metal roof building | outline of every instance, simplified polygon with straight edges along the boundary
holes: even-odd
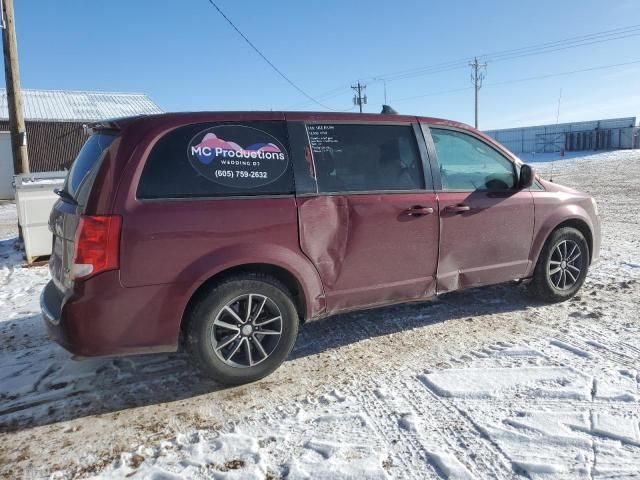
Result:
[[[53,90],[34,90],[24,89],[22,93],[24,114],[25,120],[38,121],[94,121],[109,118],[146,114],[162,113],[162,111],[147,95],[139,93],[119,93]],[[6,89],[0,89],[0,119],[8,119]]]
[[[505,129],[484,131],[484,133],[501,143],[514,153],[546,153],[563,151],[571,151],[640,148],[638,133],[635,117],[608,119]]]
[[[61,170],[69,167],[86,139],[83,125],[89,122],[117,117],[162,113],[163,112],[147,95],[139,93],[120,93],[50,90],[37,90],[23,89],[22,94],[30,168],[32,172]],[[9,131],[6,89],[0,89],[0,131]]]

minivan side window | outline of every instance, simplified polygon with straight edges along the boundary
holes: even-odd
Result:
[[[507,190],[515,187],[517,180],[514,164],[509,160],[487,144],[468,134],[452,130],[444,129],[430,128],[431,133],[435,146],[443,190],[461,190],[465,191],[484,190]]]
[[[294,185],[285,121],[257,121],[253,122],[224,122],[189,125],[170,131],[157,141],[148,156],[138,186],[137,197],[143,199],[240,196],[271,195],[290,195],[294,193]]]
[[[412,125],[389,125],[338,123],[308,123],[306,127],[316,174],[318,193],[327,193],[369,191],[408,191],[425,189],[425,184],[420,155]]]

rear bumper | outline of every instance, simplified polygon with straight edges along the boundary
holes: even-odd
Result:
[[[75,355],[85,357],[122,355],[177,350],[179,330],[184,304],[184,290],[177,284],[126,288],[120,285],[117,271],[105,272],[77,285],[72,295],[64,296],[52,280],[48,283],[42,293],[40,299],[43,321],[50,337],[64,348]]]

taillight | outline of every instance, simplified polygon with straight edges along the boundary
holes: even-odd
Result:
[[[74,259],[72,270],[72,276],[76,279],[86,279],[100,272],[119,268],[119,251],[121,224],[121,217],[113,215],[105,216],[95,216],[81,215],[76,235]]]

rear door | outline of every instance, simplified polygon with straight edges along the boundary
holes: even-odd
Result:
[[[55,204],[52,210],[49,221],[49,227],[53,235],[52,253],[49,264],[52,277],[59,290],[64,290],[72,286],[71,269],[73,260],[75,237],[80,215],[83,213],[96,176],[109,148],[117,137],[114,132],[98,132],[90,136],[74,161],[66,179],[61,197]]]
[[[437,159],[437,165],[434,169],[434,179],[438,193],[441,230],[440,235],[440,256],[438,266],[438,293],[469,287],[502,282],[522,278],[527,270],[534,226],[534,206],[531,191],[518,189],[518,167],[512,161],[479,137],[458,129],[441,127],[422,127],[430,150]]]
[[[290,138],[294,159],[301,247],[317,268],[325,288],[327,311],[332,312],[352,308],[422,298],[434,294],[438,249],[438,217],[436,197],[433,191],[426,150],[417,125],[408,121],[389,124],[330,121],[289,122]]]
[[[294,256],[299,251],[297,217],[294,193],[293,174],[288,153],[286,124],[275,113],[265,120],[245,120],[196,123],[179,126],[157,138],[146,157],[130,166],[136,171],[126,173],[123,181],[128,183],[122,229],[121,256],[121,281],[124,286],[131,287],[167,283],[193,284],[210,275],[212,270],[240,260],[246,263],[264,263],[268,253],[278,250]]]

